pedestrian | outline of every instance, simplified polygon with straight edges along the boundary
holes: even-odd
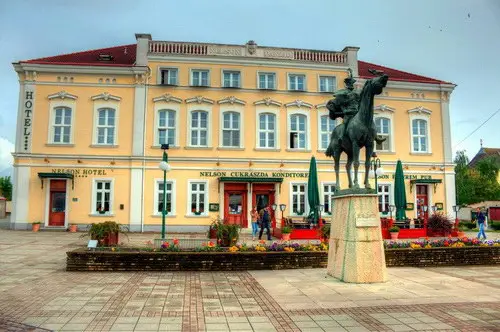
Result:
[[[256,206],[254,206],[251,211],[251,215],[252,231],[252,241],[254,241],[257,234],[259,230],[259,214],[256,209]]]
[[[271,221],[270,206],[268,205],[260,211],[261,223],[261,229],[259,235],[259,240],[261,240],[263,233],[264,229],[268,230],[267,231],[267,239],[272,241],[271,236],[270,228],[271,224]]]
[[[477,238],[480,239],[481,235],[486,239],[485,228],[487,225],[485,216],[479,208],[478,207],[476,211],[477,213],[477,221],[479,228],[479,232]]]

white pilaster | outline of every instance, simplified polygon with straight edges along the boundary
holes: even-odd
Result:
[[[449,99],[442,99],[441,102],[442,129],[443,133],[443,143],[444,163],[451,163],[453,160],[452,150],[451,133],[450,119],[449,106]]]
[[[453,212],[453,206],[456,205],[456,194],[455,175],[454,173],[450,174],[448,172],[445,176],[444,182],[445,188],[445,199],[446,201],[445,212],[450,215],[454,215]]]
[[[12,205],[11,225],[10,229],[26,229],[28,221],[29,199],[30,180],[31,172],[31,167],[19,166],[15,166],[13,174],[13,192],[12,199],[13,207]]]
[[[140,84],[135,86],[134,103],[134,113],[133,117],[134,121],[133,126],[133,137],[132,156],[144,156],[145,132],[145,116],[146,94],[146,85]]]
[[[142,210],[143,208],[143,190],[144,192],[143,183],[143,174],[144,170],[142,169],[133,168],[131,171],[130,204],[130,231],[141,231],[142,229],[143,218],[144,214]]]
[[[144,34],[138,33],[136,34],[135,34],[137,42],[136,57],[136,61],[135,65],[138,66],[147,66],[148,63],[147,56],[149,49],[149,42],[152,38],[150,34]]]

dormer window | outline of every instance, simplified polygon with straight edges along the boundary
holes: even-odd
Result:
[[[101,61],[111,61],[113,60],[113,56],[110,54],[99,54],[98,56],[98,60]]]

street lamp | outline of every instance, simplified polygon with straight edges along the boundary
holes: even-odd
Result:
[[[395,205],[389,205],[390,218],[392,221],[392,213],[393,213],[395,209]]]
[[[163,151],[163,155],[162,160],[159,164],[159,168],[163,171],[163,195],[162,218],[162,226],[161,237],[163,242],[165,239],[165,228],[166,206],[167,202],[166,187],[166,173],[172,169],[168,163],[168,155],[165,151],[169,149],[169,144],[163,144],[162,143],[161,148]]]
[[[275,210],[276,212],[277,206],[277,204],[272,204],[271,207],[274,213]]]
[[[280,210],[282,213],[282,222],[283,224],[284,216],[284,212],[286,209],[286,204],[280,204],[279,206]]]
[[[437,209],[437,206],[435,205],[431,206],[431,208],[434,215]]]
[[[324,207],[324,205],[323,204],[319,204],[317,205],[318,213],[318,225],[320,224],[321,218],[321,212],[323,211]]]
[[[460,209],[460,206],[456,205],[453,206],[453,210],[455,213],[455,231],[459,232],[458,231],[459,222],[458,217],[458,213]]]
[[[427,237],[427,220],[428,216],[427,211],[428,211],[428,207],[427,205],[423,205],[422,208],[424,212],[424,229],[426,230],[425,233],[426,231],[426,235]]]
[[[370,177],[375,178],[375,189],[377,194],[378,192],[378,180],[377,182],[378,177],[383,175],[384,171],[381,165],[381,161],[380,160],[377,156],[376,152],[373,152],[371,161],[370,162],[370,170],[369,175]]]

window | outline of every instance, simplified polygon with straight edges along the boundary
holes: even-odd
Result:
[[[259,148],[275,148],[275,129],[276,115],[269,113],[264,113],[259,115]]]
[[[299,114],[294,114],[290,116],[290,149],[306,149],[306,116]]]
[[[209,77],[209,71],[207,70],[193,70],[192,73],[192,81],[191,85],[194,86],[209,86],[209,80],[208,75]]]
[[[320,147],[318,147],[322,150],[326,150],[329,144],[330,140],[331,133],[335,127],[336,125],[335,121],[330,119],[329,115],[324,115],[320,117]]]
[[[240,72],[236,71],[224,71],[223,74],[223,87],[227,87],[236,88],[240,87]]]
[[[110,214],[112,211],[112,180],[94,180],[94,194],[93,196],[94,200],[93,209],[92,213],[97,214]]]
[[[336,82],[336,78],[332,76],[320,76],[319,79],[319,91],[322,92],[333,92],[335,89]]]
[[[69,144],[71,140],[71,130],[72,116],[72,112],[71,108],[65,107],[58,107],[54,109],[53,132],[53,143]]]
[[[387,213],[389,211],[390,199],[390,185],[388,184],[379,184],[378,187],[378,204],[379,212]]]
[[[175,132],[176,128],[175,120],[176,112],[172,110],[159,110],[158,113],[158,145],[165,144],[170,144],[171,146],[175,146],[175,140],[176,134]]]
[[[377,151],[390,151],[391,142],[390,141],[390,127],[391,129],[390,118],[378,117],[376,119],[375,117],[375,122],[377,134],[381,137],[386,139],[384,142],[380,143],[376,143],[376,147],[375,147]]]
[[[224,147],[240,147],[240,114],[236,112],[223,112],[223,133],[222,142]]]
[[[305,75],[301,75],[291,74],[289,76],[289,90],[300,91],[305,91]]]
[[[306,184],[292,184],[291,186],[292,188],[291,193],[292,197],[291,202],[292,200],[292,214],[295,215],[304,215],[306,211]]]
[[[110,108],[103,108],[98,110],[97,135],[97,144],[111,145],[115,144],[115,110]]]
[[[202,111],[195,111],[191,113],[191,146],[208,146],[207,142],[208,130],[208,112]]]
[[[276,89],[276,83],[275,74],[273,73],[259,73],[258,78],[259,76],[259,89]]]
[[[189,208],[188,215],[207,215],[208,211],[207,212],[208,192],[208,182],[188,182],[189,187],[188,208]]]
[[[178,70],[176,69],[168,68],[170,69],[162,69],[161,72],[161,84],[164,85],[177,85],[178,74]]]
[[[331,202],[335,192],[335,184],[324,184],[323,187],[324,210],[325,213],[331,214],[332,212],[332,207]]]
[[[428,152],[427,135],[427,121],[420,119],[413,119],[412,122],[412,136],[413,148],[413,152]]]
[[[161,215],[163,210],[164,194],[164,185],[163,180],[157,179],[155,187],[155,207],[154,214]],[[174,208],[175,204],[174,199],[175,195],[173,195],[174,187],[174,183],[171,181],[167,181],[166,184],[166,213],[171,215],[175,213]]]

